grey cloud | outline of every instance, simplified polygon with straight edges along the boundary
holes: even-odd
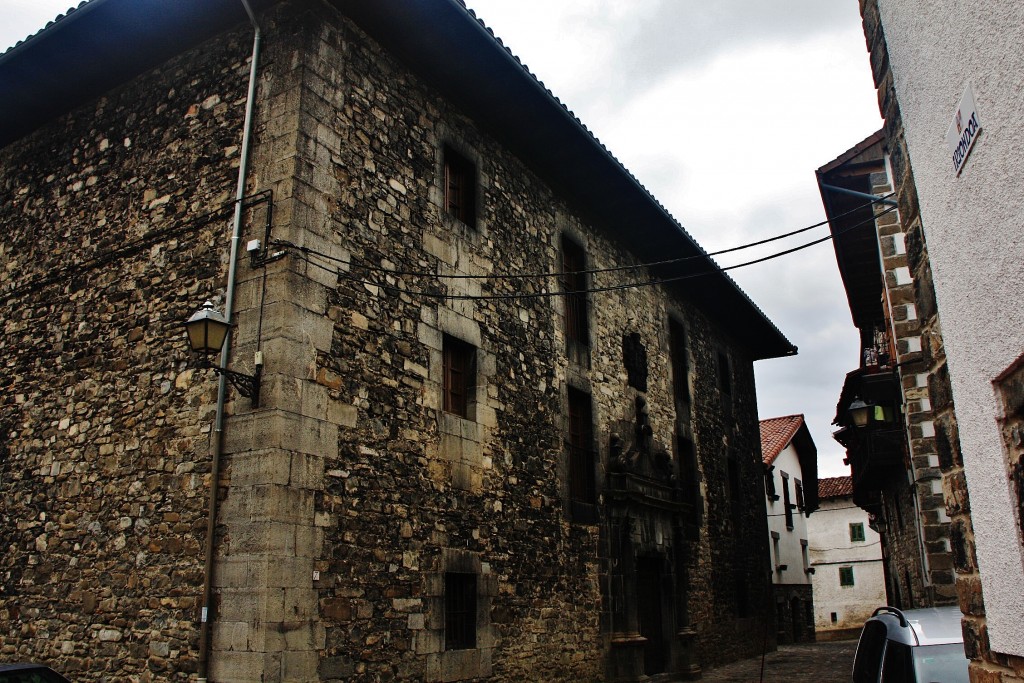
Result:
[[[678,65],[705,62],[741,43],[765,43],[803,39],[809,35],[847,27],[851,12],[839,2],[816,0],[789,0],[785,2],[769,2],[761,0],[716,0],[698,3],[661,0],[655,15],[647,20],[641,34],[632,36],[630,43],[624,46],[634,76],[656,77],[648,66],[658,64],[659,68],[670,69]]]
[[[699,67],[742,45],[794,42],[819,34],[846,29],[857,16],[856,4],[826,0],[787,0],[783,2],[769,2],[762,0],[713,0],[698,3],[678,0],[660,0],[654,12],[617,32],[611,32],[602,60],[610,69],[600,87],[590,91],[589,96],[611,101],[624,99],[655,84],[667,74],[685,67]]]

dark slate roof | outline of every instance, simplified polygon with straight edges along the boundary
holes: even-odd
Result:
[[[675,281],[668,286],[695,303],[746,348],[754,360],[796,354],[796,348],[635,177],[609,151],[459,0],[330,0],[368,34],[435,87],[516,154],[589,219],[626,243],[641,262],[663,261],[667,256],[692,259],[651,269],[656,278]],[[0,147],[52,119],[225,30],[248,21],[240,0],[91,0],[3,54],[0,63]],[[250,0],[257,12],[278,0]]]
[[[829,499],[843,497],[849,497],[853,496],[852,480],[851,476],[824,478],[819,480],[819,499]]]
[[[18,48],[22,44],[30,40],[35,36],[49,29],[57,23],[65,19],[66,17],[87,4],[90,0],[81,0],[80,4],[68,8],[65,13],[61,14],[41,28],[33,34],[24,39],[19,41],[2,52],[0,52],[0,56]]]
[[[759,422],[763,461],[765,465],[771,465],[780,453],[790,442],[795,435],[800,426],[804,424],[804,415],[793,415],[766,419]]]

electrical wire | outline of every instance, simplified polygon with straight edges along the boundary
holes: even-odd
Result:
[[[489,274],[479,275],[457,274],[444,274],[422,271],[398,270],[370,264],[361,264],[354,261],[321,253],[307,247],[297,245],[286,240],[272,240],[271,244],[316,255],[345,266],[355,267],[374,272],[379,272],[397,276],[435,277],[446,279],[517,279],[560,278],[570,273],[574,275],[586,275],[633,270],[674,264],[692,260],[717,256],[759,246],[797,235],[828,224],[832,221],[848,216],[892,197],[896,193],[889,193],[828,219],[808,226],[760,240],[716,251],[650,262],[644,262],[628,265],[564,272],[543,272],[512,274]],[[875,218],[895,210],[896,207],[890,207],[872,217]]]
[[[195,232],[232,210],[239,200],[247,207],[272,200],[268,190],[239,199],[227,202],[220,207],[200,215],[187,222],[180,222],[168,227],[146,233],[120,247],[79,262],[65,265],[46,275],[32,280],[0,294],[7,301],[27,294],[39,292],[45,287],[133,255],[164,240]],[[723,272],[777,258],[832,239],[831,235],[764,257],[726,267],[716,267],[700,273],[580,290],[490,295],[458,295],[429,292],[412,292],[422,296],[452,300],[488,300],[538,298],[554,296],[577,295],[652,286]],[[301,259],[317,267],[333,272],[352,282],[381,288],[402,289],[390,284],[358,279],[338,269],[327,267],[312,260],[311,256],[388,275],[456,279],[489,279],[516,280],[534,278],[563,277],[565,273],[541,273],[474,275],[453,274],[449,275],[415,271],[403,271],[368,265],[361,265],[282,240],[273,240],[272,243],[305,254]],[[571,271],[575,275],[597,274],[661,266],[738,251],[790,237],[827,224],[828,220],[761,240],[709,253],[623,266],[577,271]],[[892,192],[836,216],[832,220],[860,211],[892,196]],[[879,217],[895,210],[894,205],[837,233],[842,233],[873,221]]]
[[[240,199],[230,201],[217,208],[199,215],[186,222],[179,222],[167,227],[151,231],[119,247],[80,261],[63,265],[46,275],[14,287],[6,292],[0,293],[0,297],[8,301],[27,294],[36,293],[48,286],[85,273],[123,258],[137,254],[141,251],[165,240],[191,234],[232,211],[238,201],[242,201],[245,208],[270,200],[269,190]]]
[[[865,219],[833,234],[784,250],[759,258],[724,267],[718,266],[701,272],[663,278],[658,278],[601,287],[592,287],[584,289],[480,295],[462,294],[450,294],[411,290],[392,284],[358,278],[342,270],[315,262],[309,255],[317,256],[336,263],[339,259],[306,247],[297,249],[302,255],[297,258],[323,270],[336,273],[339,277],[355,283],[385,289],[391,289],[415,294],[423,297],[450,300],[498,300],[543,298],[559,296],[576,296],[585,294],[609,292],[668,284],[705,276],[722,273],[775,259],[823,243],[863,225],[874,222],[879,217],[898,209],[892,206]],[[402,271],[383,270],[384,275],[400,276]],[[443,277],[433,273],[423,273],[419,276],[432,278]],[[636,264],[628,269],[638,269],[650,264]],[[573,271],[573,274],[585,273],[589,271]]]

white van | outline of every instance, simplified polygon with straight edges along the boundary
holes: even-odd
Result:
[[[961,614],[957,606],[902,611],[892,607],[879,607],[865,624],[860,635],[853,668],[853,683],[969,683],[968,660],[965,656],[961,626]]]

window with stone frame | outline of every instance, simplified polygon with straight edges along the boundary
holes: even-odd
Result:
[[[476,199],[477,189],[476,166],[472,161],[446,144],[443,150],[443,199],[445,212],[472,228],[476,228]]]
[[[715,356],[715,364],[716,381],[718,392],[719,403],[722,414],[724,420],[731,421],[734,408],[733,401],[733,392],[732,371],[728,354],[723,350],[718,350]]]
[[[492,656],[495,646],[495,633],[491,618],[498,589],[497,577],[486,562],[482,562],[479,553],[460,548],[441,547],[440,555],[422,558],[421,570],[425,573],[420,593],[424,609],[424,619],[408,620],[412,639],[409,649],[425,655],[428,680],[441,681],[487,680],[492,674]]]
[[[840,586],[855,586],[854,574],[854,570],[852,566],[848,566],[846,567],[840,567],[839,572]]]
[[[648,380],[648,362],[646,348],[639,333],[631,333],[624,336],[622,345],[623,363],[627,373],[627,385],[646,393]]]
[[[689,404],[691,400],[689,381],[689,364],[687,344],[687,338],[685,326],[674,318],[669,318],[670,355],[674,397],[677,403]]]
[[[443,375],[442,385],[443,397],[443,409],[447,412],[469,419],[472,401],[472,393],[476,385],[476,350],[474,346],[449,335],[444,335],[442,355]]]
[[[732,391],[732,376],[729,358],[726,352],[719,351],[716,357],[717,375],[718,387],[723,397],[731,397]]]
[[[477,642],[477,575],[473,573],[455,572],[446,572],[444,576],[444,608],[445,650],[454,650],[475,649]]]
[[[679,428],[676,437],[677,461],[679,469],[679,479],[682,490],[684,504],[688,506],[687,523],[694,527],[700,525],[702,520],[703,504],[700,487],[700,473],[696,447],[689,432]]]
[[[864,523],[849,523],[850,541],[853,542],[863,542],[866,540],[865,536]]]
[[[805,508],[804,493],[802,482],[798,479],[794,479],[795,490],[797,510],[802,512]]]
[[[730,506],[731,519],[736,530],[742,525],[744,505],[741,465],[736,451],[730,450],[727,455],[727,495]]]
[[[734,586],[735,606],[736,610],[735,615],[738,618],[746,618],[750,617],[752,613],[749,592],[750,581],[748,577],[738,573],[734,578]]]
[[[587,295],[589,280],[586,270],[586,255],[583,247],[564,234],[562,240],[562,255],[561,286],[564,294],[564,331],[571,352],[574,347],[582,349],[589,348],[589,319]]]
[[[593,446],[593,430],[591,398],[589,394],[570,387],[568,391],[567,439],[568,461],[568,493],[570,504],[570,515],[574,521],[593,522],[596,515],[596,494],[595,465],[596,457]]]
[[[1001,400],[1002,414],[998,421],[1002,440],[1011,495],[1015,498],[1011,506],[1017,518],[1019,539],[1024,543],[1024,356],[1020,356],[993,380],[993,385]],[[947,468],[952,466],[953,459],[947,437],[946,450],[951,453],[948,458],[944,458],[948,463]],[[945,434],[946,430],[937,430],[937,434]]]

